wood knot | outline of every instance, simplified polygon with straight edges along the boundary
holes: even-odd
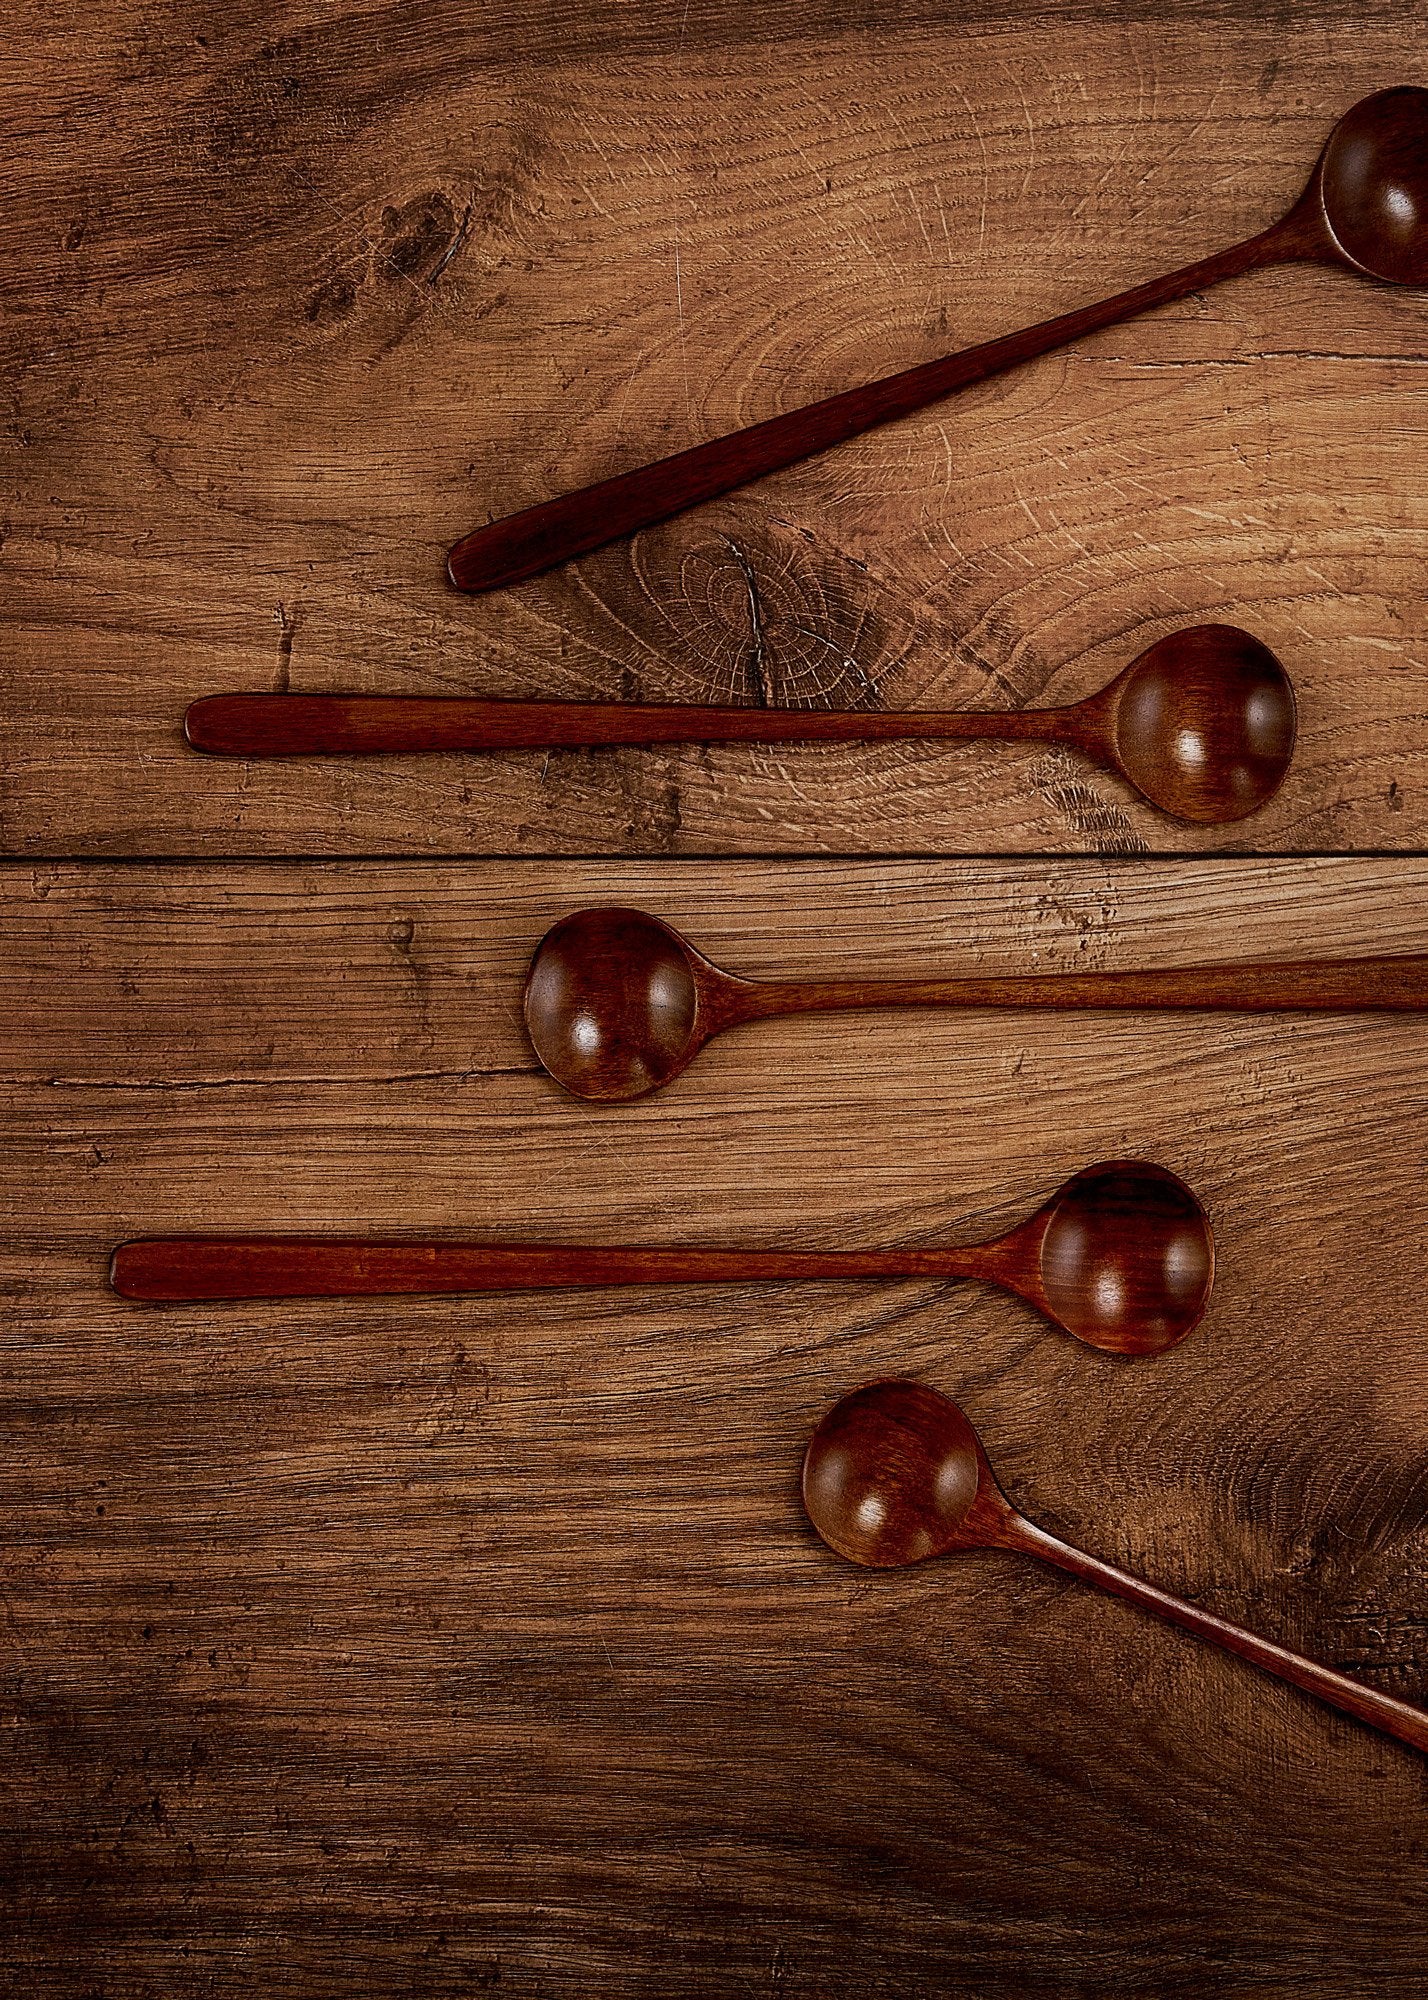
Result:
[[[665,695],[688,695],[687,675],[698,679],[698,699],[784,707],[863,709],[884,706],[880,684],[904,635],[877,603],[878,589],[862,568],[836,550],[824,552],[802,530],[767,522],[752,536],[734,522],[727,531],[706,538],[674,558],[673,536],[661,537],[659,566],[641,560],[641,581],[659,621],[675,640],[677,661],[686,674]]]
[[[390,206],[382,210],[380,268],[400,279],[431,281],[451,258],[464,225],[449,198],[438,189],[415,196],[399,207]]]

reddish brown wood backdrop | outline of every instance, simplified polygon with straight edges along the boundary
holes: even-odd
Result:
[[[880,1578],[838,1564],[801,1520],[797,1457],[826,1401],[871,1373],[911,1371],[961,1395],[1028,1511],[1111,1558],[1409,1698],[1428,1700],[1427,1023],[1404,1019],[859,1018],[768,1025],[724,1038],[663,1098],[597,1113],[537,1075],[517,1020],[522,965],[545,924],[583,900],[643,901],[746,971],[1014,970],[1428,947],[1425,300],[1310,271],[1266,275],[1172,310],[498,600],[463,601],[441,583],[444,544],[483,516],[1116,286],[1259,225],[1296,191],[1336,111],[1385,83],[1428,80],[1412,5],[810,4],[226,4],[61,3],[10,21],[0,64],[7,178],[0,214],[0,613],[8,623],[0,807],[0,1991],[32,2000],[404,1999],[466,1995],[1012,2000],[1425,2000],[1424,1763],[1083,1588],[991,1556]],[[1280,649],[1302,693],[1302,757],[1272,811],[1223,837],[1173,828],[1059,753],[1004,747],[667,751],[261,767],[188,757],[176,722],[195,692],[265,686],[903,704],[1072,698],[1173,623],[1234,617]],[[1220,1282],[1207,1323],[1174,1355],[1128,1366],[1076,1349],[1015,1301],[972,1287],[702,1287],[535,1298],[138,1310],[104,1290],[107,1247],[141,1231],[292,1227],[855,1245],[998,1228],[1092,1158],[1155,1156],[1199,1189],[1219,1230]]]

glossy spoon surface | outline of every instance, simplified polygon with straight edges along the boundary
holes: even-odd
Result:
[[[1211,1291],[1214,1256],[1209,1220],[1191,1190],[1171,1172],[1150,1162],[1117,1161],[1090,1166],[1071,1178],[1036,1213],[998,1239],[966,1245],[864,1252],[679,1247],[657,1248],[276,1236],[139,1239],[119,1246],[111,1257],[111,1284],[121,1295],[135,1299],[184,1301],[312,1296],[365,1296],[645,1283],[893,1278],[986,1280],[1016,1292],[1072,1336],[1111,1352],[1146,1355],[1176,1345],[1200,1319]]]
[[[1186,1603],[1060,1540],[1018,1513],[1002,1492],[974,1427],[957,1404],[927,1386],[909,1381],[882,1381],[867,1385],[842,1399],[821,1421],[806,1451],[801,1481],[806,1511],[817,1532],[835,1551],[858,1564],[889,1569],[969,1547],[998,1548],[1035,1556],[1216,1644],[1419,1750],[1428,1750],[1428,1713]]]
[[[553,926],[538,947],[525,985],[524,1012],[531,1045],[546,1071],[571,1094],[593,1101],[633,1100],[677,1078],[711,1038],[732,1026],[762,1018],[811,1012],[896,1007],[1246,1011],[1416,1011],[1428,1006],[1428,955],[1236,964],[1140,971],[891,980],[752,981],[717,967],[669,925],[642,911],[614,908],[581,910]]]
[[[941,713],[803,710],[665,704],[581,703],[351,695],[238,694],[206,696],[191,704],[184,719],[187,741],[203,753],[251,757],[468,751],[682,742],[1011,738],[1065,742],[1119,773],[1160,811],[1210,825],[1238,820],[1264,804],[1280,785],[1290,763],[1295,733],[1295,702],[1289,678],[1271,649],[1237,627],[1210,624],[1170,633],[1147,648],[1105,688],[1071,706],[1039,710]]]
[[[1334,264],[1385,283],[1418,286],[1428,283],[1428,90],[1412,86],[1383,90],[1355,104],[1332,130],[1299,201],[1272,227],[1222,252],[1087,307],[821,401],[501,519],[466,536],[449,552],[448,573],[456,588],[474,593],[513,583],[766,475],[1072,341],[1253,269],[1304,261]]]

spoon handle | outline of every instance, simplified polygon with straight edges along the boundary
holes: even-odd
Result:
[[[1041,354],[1251,269],[1317,253],[1318,241],[1297,209],[1272,228],[1215,255],[1078,310],[825,399],[496,521],[466,536],[449,551],[448,573],[456,588],[476,593],[519,581],[810,456]]]
[[[997,1537],[999,1544],[1032,1554],[1216,1644],[1298,1688],[1420,1750],[1428,1752],[1428,1712],[1232,1624],[1171,1595],[1064,1542],[1014,1513]]]
[[[212,754],[263,757],[314,754],[361,754],[749,741],[767,742],[969,738],[1040,739],[1063,732],[1072,709],[971,712],[912,712],[797,710],[743,706],[502,701],[454,697],[389,697],[253,693],[206,696],[188,706],[184,730],[191,748]]]
[[[761,1249],[603,1247],[260,1236],[256,1237],[143,1239],[119,1245],[111,1258],[110,1283],[124,1297],[155,1301],[444,1293],[646,1283],[992,1276],[979,1259],[979,1248],[840,1252],[785,1252]]]
[[[1416,1011],[1428,1007],[1428,954],[1114,972],[894,981],[760,982],[733,980],[719,991],[724,1012],[718,1026],[784,1014],[903,1006],[1072,1010],[1331,1011]]]

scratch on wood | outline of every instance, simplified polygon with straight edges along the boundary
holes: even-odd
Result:
[[[741,545],[733,539],[726,537],[726,541],[742,573],[746,590],[750,624],[750,647],[746,662],[747,674],[757,705],[765,707],[770,706],[770,692],[764,668],[766,653],[766,637],[761,600],[755,571]]]
[[[290,614],[286,605],[279,600],[275,614],[279,627],[277,647],[277,662],[273,686],[276,693],[287,693],[290,689],[290,667],[294,638],[298,622],[296,614]]]
[[[428,287],[434,286],[464,245],[468,234],[473,212],[473,205],[469,200],[464,209],[457,228],[448,245],[433,268],[427,275],[424,282]]]

